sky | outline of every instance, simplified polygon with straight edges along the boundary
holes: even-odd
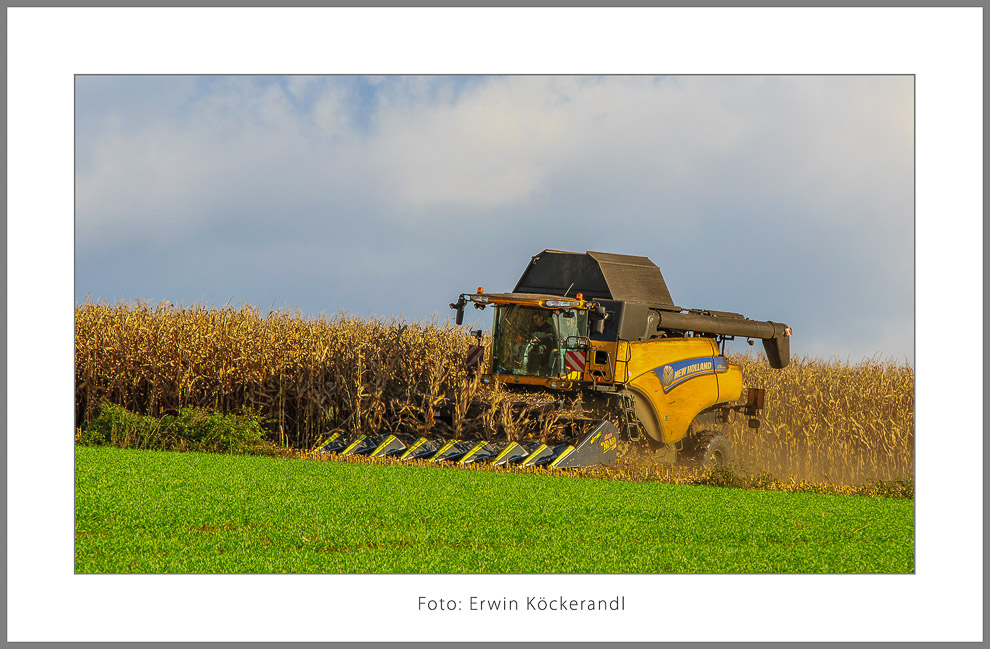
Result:
[[[677,306],[739,312],[753,319],[781,321],[793,327],[792,354],[856,363],[867,357],[914,362],[914,79],[910,76],[84,76],[75,81],[75,301],[134,301],[286,308],[311,316],[342,312],[363,317],[453,320],[448,304],[461,292],[511,290],[531,257],[543,250],[598,251],[647,256],[660,267]],[[490,326],[490,311],[468,312],[468,324]],[[738,341],[729,351],[746,351]]]

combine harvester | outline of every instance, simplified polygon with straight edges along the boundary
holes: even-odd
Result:
[[[770,366],[779,369],[789,363],[789,326],[769,321],[754,321],[736,313],[680,308],[673,303],[659,268],[645,257],[595,252],[580,253],[546,250],[534,257],[511,293],[462,293],[450,307],[456,310],[456,323],[462,325],[465,306],[494,309],[491,350],[482,345],[482,331],[473,332],[478,342],[467,351],[466,365],[491,387],[497,382],[513,399],[513,406],[538,423],[551,418],[555,425],[554,440],[541,428],[515,441],[492,441],[499,431],[488,431],[474,439],[446,439],[395,435],[346,437],[338,432],[322,445],[323,452],[467,463],[478,462],[567,468],[614,464],[620,454],[635,448],[646,449],[655,462],[726,466],[733,456],[729,441],[718,429],[736,414],[747,417],[750,428],[759,428],[758,414],[764,407],[764,390],[750,387],[743,402],[742,370],[725,359],[727,342],[737,337],[762,340]],[[439,405],[434,416],[439,420],[449,413],[450,406]],[[481,402],[472,404],[475,412],[487,406]]]

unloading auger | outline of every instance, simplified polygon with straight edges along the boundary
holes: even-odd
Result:
[[[360,435],[352,439],[336,432],[320,448],[325,452],[448,462],[535,465],[565,468],[615,464],[620,450],[638,446],[648,450],[657,463],[685,462],[724,466],[732,460],[731,444],[719,428],[737,415],[746,416],[750,428],[758,428],[765,397],[763,389],[750,387],[743,402],[742,370],[726,360],[727,343],[737,337],[762,340],[769,366],[780,370],[790,361],[790,327],[777,322],[751,320],[737,313],[675,307],[659,268],[646,257],[594,252],[581,253],[545,250],[533,258],[511,293],[464,293],[451,305],[460,326],[466,305],[494,310],[491,344],[486,347],[478,330],[464,362],[487,386],[496,384],[512,395],[515,407],[535,413],[537,421],[552,412],[559,423],[555,440],[534,432],[515,441],[386,435]],[[435,411],[438,419],[450,414],[441,402]],[[547,393],[560,395],[559,399],[545,399]]]

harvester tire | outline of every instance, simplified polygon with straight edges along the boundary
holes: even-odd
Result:
[[[707,468],[726,468],[733,462],[733,452],[731,444],[724,435],[711,431],[700,431],[691,436],[686,442],[684,452],[684,457],[687,462]]]

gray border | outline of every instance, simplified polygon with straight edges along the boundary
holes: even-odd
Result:
[[[2,533],[0,540],[0,553],[2,553],[2,573],[5,586],[3,597],[4,607],[2,619],[3,637],[5,641],[8,637],[8,627],[7,620],[8,612],[7,599],[10,588],[8,578],[7,557],[8,483],[6,467],[9,462],[8,445],[8,423],[9,419],[7,382],[8,372],[8,337],[7,332],[8,302],[7,298],[8,240],[7,234],[8,226],[7,161],[9,156],[5,155],[3,161],[2,195],[4,208],[3,215],[3,227],[0,235],[4,259],[2,271],[3,277],[2,290],[2,304],[0,304],[0,359],[3,369],[0,373],[0,408],[4,412],[0,424],[0,454],[2,454],[5,477],[0,485],[0,495],[2,495],[0,526]],[[4,82],[0,91],[3,98],[2,105],[3,125],[2,142],[4,150],[8,151],[7,88],[7,47],[4,47],[1,55]],[[6,43],[7,25],[7,14],[6,9],[0,19],[0,24]]]
[[[303,8],[319,7],[342,8],[453,8],[457,7],[516,8],[633,8],[644,7],[677,8],[779,8],[787,7],[812,8],[950,8],[984,7],[984,3],[973,0],[956,1],[948,4],[919,0],[912,0],[897,2],[893,0],[866,2],[829,2],[825,1],[787,2],[780,0],[764,0],[758,3],[747,3],[742,0],[701,3],[677,2],[625,1],[614,4],[604,4],[587,0],[524,3],[520,2],[457,2],[449,0],[424,3],[406,2],[322,2],[315,0],[294,0],[283,5],[261,0],[251,0],[243,2],[224,0],[199,3],[178,0],[150,2],[127,2],[123,0],[95,2],[59,2],[37,3],[21,0],[5,3],[3,7],[50,8],[132,7],[205,8]]]
[[[351,2],[320,2],[316,0],[298,0],[282,5],[256,0],[236,3],[231,0],[225,2],[193,3],[177,0],[170,2],[143,2],[105,1],[97,3],[77,2],[65,2],[37,3],[21,1],[6,3],[4,7],[59,8],[82,7],[132,7],[243,8],[269,7],[274,8],[342,7],[365,8],[444,8],[467,7],[516,8],[584,8],[591,7],[614,8],[646,7],[677,8],[780,8],[784,7],[815,8],[952,8],[983,7],[984,3],[971,0],[942,4],[918,0],[859,3],[849,2],[786,2],[779,0],[747,3],[742,0],[703,3],[627,1],[610,5],[588,0],[529,3],[513,2],[456,2],[452,0],[424,3],[402,2],[359,3]]]
[[[8,358],[7,349],[7,281],[3,285],[2,322],[0,326],[2,333],[0,357],[4,370],[0,382],[0,402],[4,411],[0,432],[3,457],[9,462],[7,438],[8,425],[7,392]],[[808,7],[845,7],[864,6],[913,7],[943,7],[939,4],[913,1],[908,2],[862,5],[839,2],[792,3],[776,2],[765,2],[759,5],[749,5],[740,1],[693,5],[699,7],[746,7],[750,6],[779,7],[801,6]],[[295,2],[292,6],[330,7],[359,6],[397,7],[410,6],[454,7],[459,6],[526,6],[530,5],[474,3],[435,2],[429,5],[398,4],[356,5],[349,3],[311,2]],[[2,518],[3,538],[0,542],[0,548],[3,552],[3,568],[4,582],[9,587],[7,576],[7,480],[0,487],[3,495]],[[121,2],[103,2],[98,6],[148,6],[181,7],[195,6],[184,2],[136,4]],[[208,5],[219,6],[271,7],[276,5],[260,2],[245,2],[240,4],[227,3]],[[636,3],[626,2],[620,6],[656,6],[663,7],[686,6],[680,3]],[[84,7],[93,5],[80,2],[46,4],[45,7]],[[597,643],[543,643],[549,646],[597,646]],[[982,2],[955,2],[952,7],[984,7]],[[6,3],[3,7],[34,7],[39,5],[29,2]],[[586,2],[574,2],[565,6],[577,7],[604,6]],[[984,392],[988,374],[987,353],[984,349]],[[3,617],[4,640],[7,638],[7,609],[5,605]],[[4,226],[1,236],[3,241],[5,258],[7,249],[7,228]],[[2,111],[6,118],[7,83],[2,90],[4,99]],[[7,47],[2,54],[4,75],[6,79],[7,61]],[[392,646],[387,643],[336,643],[347,645],[370,644],[374,646]],[[875,643],[877,647],[901,647],[901,643]],[[4,206],[7,198],[7,176],[5,172],[3,182]],[[2,16],[3,33],[7,34],[7,11]],[[5,118],[3,136],[4,149],[7,144],[7,121]],[[491,646],[510,646],[515,643],[475,643]],[[703,646],[721,646],[726,643],[691,643]],[[917,314],[917,273],[915,279],[915,317]],[[767,643],[735,643],[745,646],[760,646]],[[416,646],[429,646],[436,643],[416,643],[407,643]],[[837,646],[845,643],[815,643],[825,646]],[[988,455],[988,450],[984,444],[984,466]],[[169,646],[188,643],[154,643]],[[216,643],[222,645],[235,646],[243,643]],[[4,225],[8,224],[6,208],[4,214]],[[675,646],[687,646],[687,643],[671,643]],[[915,239],[915,259],[917,259],[917,239]],[[7,278],[6,263],[3,270],[5,281]],[[989,237],[984,230],[984,244]],[[984,400],[984,422],[987,408]],[[985,16],[982,21],[985,28],[987,20]],[[915,352],[917,352],[917,337],[915,337]],[[984,549],[984,566],[987,553]],[[938,643],[913,643],[925,645]],[[651,644],[647,643],[623,643],[628,644]],[[915,116],[915,139],[917,121]],[[6,157],[3,163],[6,172]],[[915,178],[915,192],[918,185]],[[250,643],[255,644],[275,644],[271,643]],[[3,596],[6,603],[7,592]]]

